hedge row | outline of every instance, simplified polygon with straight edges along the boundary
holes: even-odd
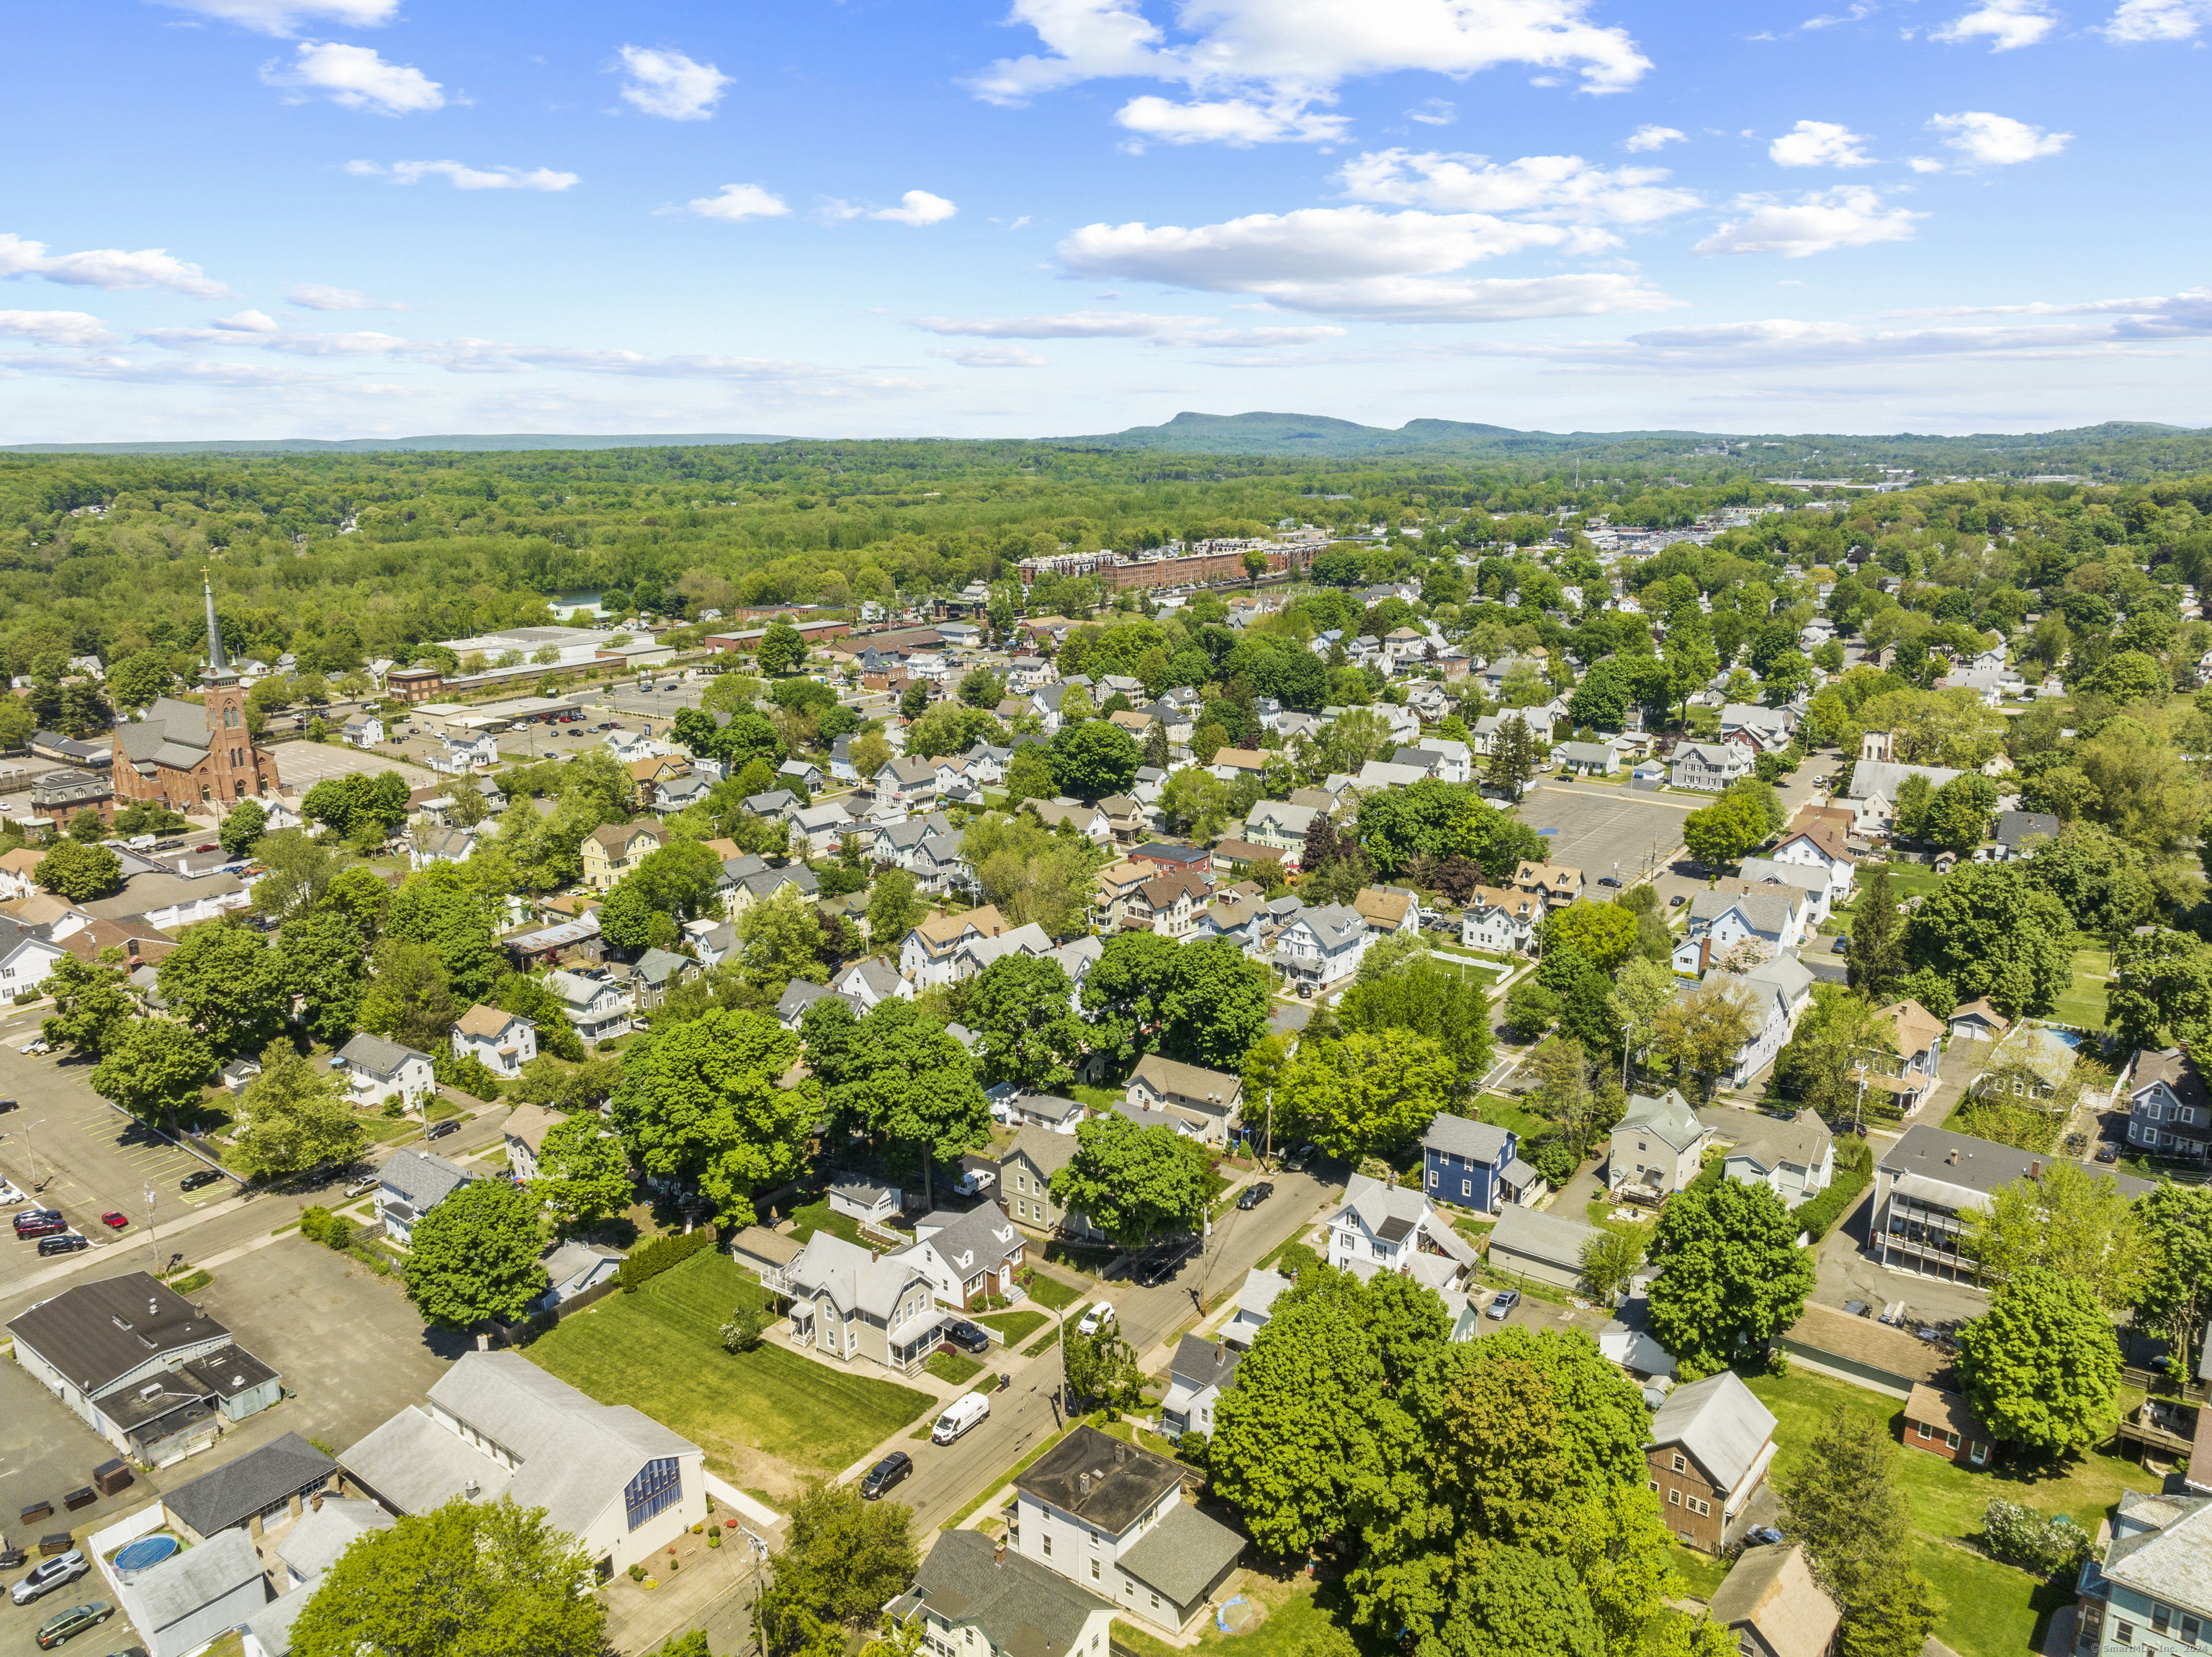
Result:
[[[685,1234],[656,1238],[634,1250],[624,1260],[617,1278],[625,1293],[633,1293],[646,1282],[716,1244],[716,1232],[709,1226]]]
[[[1872,1172],[1846,1166],[1840,1157],[1833,1183],[1791,1213],[1813,1245],[1817,1245],[1856,1200],[1872,1179]]]

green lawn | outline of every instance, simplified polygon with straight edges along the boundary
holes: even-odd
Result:
[[[1127,1098],[1125,1090],[1073,1083],[1067,1089],[1066,1096],[1101,1112],[1109,1112]]]
[[[817,1231],[825,1230],[860,1246],[866,1246],[860,1238],[857,1221],[848,1215],[833,1212],[826,1197],[793,1210],[793,1240],[803,1245]]]
[[[1934,1586],[1942,1605],[1932,1632],[1964,1657],[2018,1657],[2038,1651],[2051,1611],[2075,1600],[2071,1578],[2057,1586],[1964,1550],[1917,1538],[1911,1544],[1915,1561]]]
[[[1503,1095],[1486,1093],[1478,1096],[1478,1119],[1483,1123],[1510,1129],[1525,1142],[1543,1136],[1551,1131],[1552,1124],[1546,1119],[1529,1112],[1513,1100]]]
[[[1082,1288],[1069,1285],[1042,1271],[1038,1271],[1024,1287],[1029,1298],[1048,1311],[1059,1311],[1074,1303],[1085,1292]]]
[[[1709,1600],[1729,1570],[1729,1563],[1674,1543],[1669,1549],[1669,1563],[1682,1583],[1686,1594],[1700,1600]]]
[[[961,1386],[982,1370],[983,1366],[975,1359],[960,1353],[945,1352],[941,1349],[932,1354],[923,1365],[929,1374],[950,1385]]]
[[[849,1465],[873,1444],[933,1405],[927,1393],[814,1362],[771,1341],[749,1355],[725,1351],[717,1331],[734,1307],[759,1295],[759,1288],[724,1253],[709,1250],[647,1282],[636,1294],[616,1295],[568,1319],[524,1349],[535,1362],[604,1404],[629,1404],[703,1447],[709,1468],[726,1476],[736,1471],[733,1451],[758,1447],[801,1467],[832,1472]]]
[[[1050,1319],[1045,1313],[1030,1311],[1014,1311],[980,1315],[972,1320],[994,1330],[1000,1335],[1005,1344],[1010,1347],[1017,1346]]]
[[[2106,979],[2112,969],[2110,951],[2077,935],[2071,959],[2072,977],[2067,988],[2058,997],[2051,1014],[2054,1021],[2101,1032],[2106,1026]]]

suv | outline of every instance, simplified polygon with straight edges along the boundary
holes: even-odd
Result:
[[[12,1588],[10,1597],[16,1605],[28,1605],[49,1592],[85,1575],[90,1569],[88,1559],[81,1550],[72,1550],[42,1563]]]
[[[90,1247],[89,1240],[82,1234],[67,1230],[57,1234],[46,1236],[38,1242],[37,1252],[41,1258],[78,1252]]]
[[[42,1239],[67,1230],[67,1223],[58,1211],[51,1210],[27,1211],[15,1217],[15,1230],[19,1240]]]
[[[905,1452],[893,1452],[871,1468],[862,1481],[860,1493],[865,1500],[877,1500],[912,1473],[914,1467],[912,1458]]]
[[[77,1634],[104,1623],[112,1615],[112,1607],[103,1600],[94,1600],[64,1611],[49,1619],[39,1628],[35,1638],[40,1649],[51,1649]]]

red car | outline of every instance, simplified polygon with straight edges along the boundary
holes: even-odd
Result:
[[[130,1216],[120,1211],[110,1211],[101,1215],[102,1223],[112,1229],[120,1231],[131,1223]]]

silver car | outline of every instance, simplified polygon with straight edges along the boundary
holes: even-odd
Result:
[[[43,1562],[10,1590],[12,1600],[18,1605],[27,1605],[52,1591],[87,1575],[90,1566],[83,1553],[74,1550]]]

